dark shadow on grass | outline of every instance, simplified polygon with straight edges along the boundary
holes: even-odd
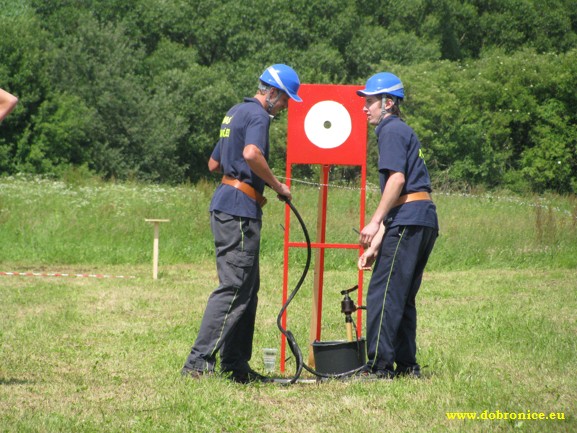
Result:
[[[14,378],[0,378],[0,385],[20,385],[29,384],[33,383],[33,381]]]

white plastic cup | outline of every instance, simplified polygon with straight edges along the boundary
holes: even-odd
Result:
[[[277,349],[275,348],[264,348],[263,351],[264,367],[264,371],[267,373],[271,373],[275,371],[276,363]]]

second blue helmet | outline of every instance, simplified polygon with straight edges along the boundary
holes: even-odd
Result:
[[[395,75],[389,72],[382,72],[374,75],[367,80],[365,87],[365,89],[356,91],[359,96],[366,96],[382,94],[388,94],[403,99],[404,97],[404,88],[400,79]]]

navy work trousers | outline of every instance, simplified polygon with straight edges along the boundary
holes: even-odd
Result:
[[[367,312],[367,349],[368,363],[373,369],[386,370],[393,370],[396,362],[398,370],[418,367],[416,359],[416,339],[417,315],[415,299],[421,283],[424,270],[438,234],[437,229],[421,226],[397,226],[386,229],[380,250],[375,263],[366,298]]]
[[[211,227],[215,242],[217,270],[220,284],[209,297],[197,338],[185,363],[186,368],[207,371],[215,370],[216,355],[220,350],[221,371],[248,371],[248,363],[252,355],[252,347],[260,281],[259,274],[259,256],[261,221],[253,219],[232,216],[215,210],[211,215]]]

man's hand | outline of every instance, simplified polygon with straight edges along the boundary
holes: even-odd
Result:
[[[287,201],[284,199],[292,200],[292,195],[289,188],[286,184],[285,184],[280,183],[280,188],[274,191],[278,193],[278,199],[282,201]]]
[[[377,255],[377,251],[369,250],[367,250],[359,257],[357,265],[359,270],[371,270],[372,266],[374,263],[376,259]]]
[[[364,248],[370,247],[372,241],[375,236],[379,231],[380,227],[380,224],[373,222],[368,223],[362,230],[360,234],[359,241],[360,245]]]

